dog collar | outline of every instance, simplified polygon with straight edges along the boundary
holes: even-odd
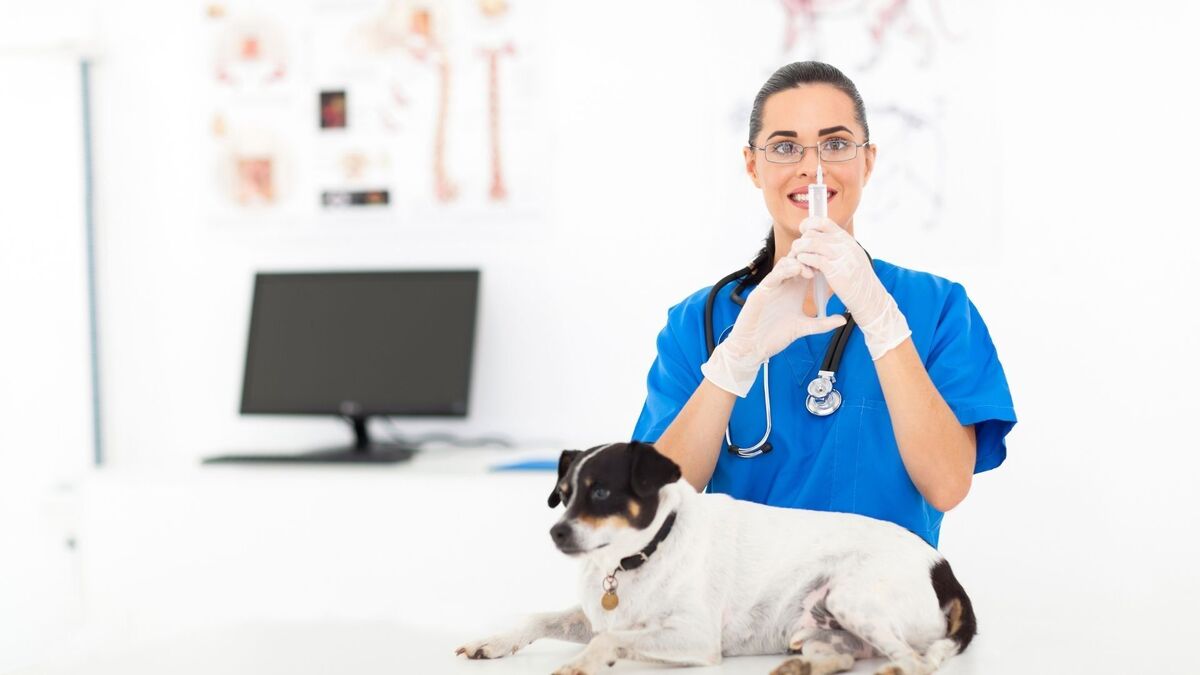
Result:
[[[618,570],[627,571],[634,569],[641,566],[657,548],[658,545],[667,537],[671,530],[676,518],[676,512],[672,512],[666,519],[658,532],[652,540],[638,553],[624,558],[619,562]]]
[[[616,576],[617,571],[628,571],[641,566],[657,548],[660,543],[666,538],[671,530],[676,518],[677,512],[672,512],[666,519],[658,532],[648,545],[637,554],[621,559],[616,569],[605,577],[602,583],[604,594],[601,599],[601,605],[607,612],[615,609],[620,602],[616,592],[618,586]]]

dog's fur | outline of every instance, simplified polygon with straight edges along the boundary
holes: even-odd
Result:
[[[799,653],[774,671],[777,675],[822,675],[851,669],[856,659],[886,656],[890,661],[877,675],[928,675],[947,658],[965,649],[975,634],[975,619],[970,602],[942,556],[919,537],[895,524],[853,514],[770,507],[714,494],[698,494],[681,476],[680,467],[646,443],[613,443],[583,451],[564,451],[560,459],[558,484],[548,500],[551,507],[564,502],[568,510],[550,532],[560,551],[583,559],[579,588],[582,604],[565,612],[534,616],[519,629],[461,646],[456,653],[475,659],[507,656],[541,637],[587,643],[581,654],[554,675],[593,674],[621,658],[684,665],[712,665],[729,655]],[[601,608],[602,583],[622,559],[645,549],[673,512],[677,515],[671,530],[640,567],[616,572],[618,606],[610,611]]]

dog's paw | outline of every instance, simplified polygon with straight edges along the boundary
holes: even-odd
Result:
[[[812,675],[813,670],[811,662],[805,658],[793,658],[784,662],[771,672],[771,675]]]
[[[515,654],[523,645],[502,636],[494,636],[483,640],[468,643],[457,648],[455,652],[456,655],[464,655],[470,659],[493,659]]]
[[[899,665],[895,664],[888,664],[876,671],[875,675],[908,675],[908,671]]]

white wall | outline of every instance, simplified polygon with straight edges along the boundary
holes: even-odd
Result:
[[[74,37],[69,30],[39,30],[26,23],[19,32],[10,23],[0,30],[0,79],[6,92],[0,110],[0,551],[0,668],[22,661],[82,620],[78,562],[71,540],[73,520],[70,479],[85,472],[91,463],[93,434],[85,256],[80,68],[78,50],[63,47]]]

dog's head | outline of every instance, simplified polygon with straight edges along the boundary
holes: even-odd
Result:
[[[584,451],[566,450],[560,456],[557,483],[547,502],[552,508],[561,503],[566,505],[566,512],[550,531],[557,548],[569,555],[584,554],[610,546],[623,554],[637,551],[643,546],[647,537],[646,529],[654,522],[660,506],[660,489],[681,479],[680,467],[648,443],[613,443]]]

